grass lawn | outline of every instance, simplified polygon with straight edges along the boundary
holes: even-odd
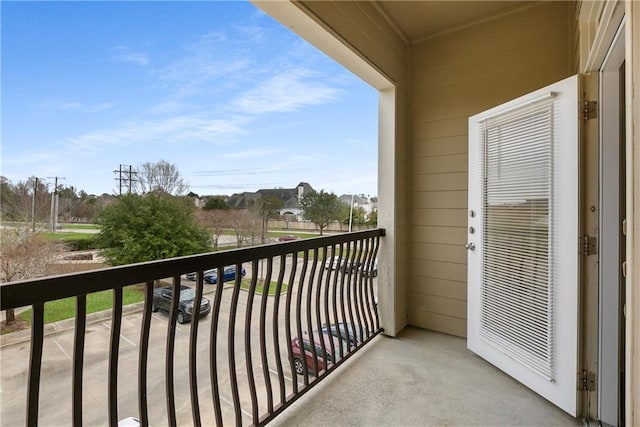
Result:
[[[99,230],[102,228],[98,225],[94,224],[63,224],[63,228],[66,229],[73,229],[92,230]]]
[[[278,231],[269,231],[268,234],[269,237],[296,236],[294,237],[305,238],[319,237],[319,233],[300,233],[296,232]]]
[[[264,291],[264,279],[258,279],[256,286],[256,294],[262,295]],[[245,290],[249,290],[251,283],[251,279],[246,278],[241,280],[241,288]],[[268,287],[270,297],[274,295],[277,288],[277,281],[271,281],[269,287]],[[282,282],[281,289],[281,295],[287,292],[288,285]]]
[[[76,297],[62,299],[45,303],[44,316],[45,323],[49,323],[74,317],[75,311]],[[87,314],[106,310],[112,308],[113,294],[112,290],[107,290],[87,295]],[[128,286],[123,289],[123,305],[144,301],[144,295],[142,288],[137,285]],[[29,323],[32,321],[32,310],[30,309],[15,316]]]
[[[41,235],[45,238],[49,240],[87,240],[91,239],[95,237],[95,235],[90,233],[85,233],[63,232],[42,232]]]

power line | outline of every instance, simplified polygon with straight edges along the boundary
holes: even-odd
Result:
[[[63,177],[60,177],[54,176],[56,177],[47,177],[47,179],[54,179],[54,190],[52,194],[51,208],[50,215],[50,219],[52,230],[54,233],[57,229],[58,211],[59,206],[58,183],[59,179],[63,180],[67,178]]]
[[[128,190],[128,194],[132,193],[133,187],[133,183],[137,181],[136,177],[138,172],[133,169],[131,165],[126,165],[120,164],[118,170],[112,171],[117,174],[115,179],[119,184],[119,195],[122,195],[123,189]]]
[[[39,180],[41,180],[41,178],[33,176],[34,182],[33,186],[32,205],[32,232],[36,233],[35,232],[36,228],[36,207],[37,195],[37,191]]]

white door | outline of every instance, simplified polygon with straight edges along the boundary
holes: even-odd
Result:
[[[468,315],[468,348],[573,416],[577,413],[579,258],[579,115],[579,77],[574,76],[469,118]]]

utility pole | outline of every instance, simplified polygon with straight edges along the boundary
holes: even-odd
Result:
[[[129,185],[128,193],[131,194],[132,190],[132,181],[133,183],[132,176],[133,172],[132,167],[133,166],[129,165],[129,177],[128,181]]]
[[[36,228],[36,201],[38,182],[39,178],[38,177],[34,177],[33,199],[32,200],[32,232],[36,233],[35,232]]]
[[[129,194],[131,194],[133,190],[133,182],[138,181],[133,177],[137,175],[137,172],[133,170],[132,165],[126,165],[120,164],[118,170],[112,171],[117,174],[116,181],[118,181],[119,195],[122,195],[123,188],[127,189]]]
[[[351,198],[350,210],[349,223],[349,230],[347,231],[351,232],[352,230],[353,209],[354,197],[354,196],[352,193]]]
[[[59,177],[46,177],[49,179],[54,179],[54,187],[52,195],[51,207],[50,216],[50,221],[53,232],[56,232],[57,227],[58,211],[59,202],[58,185],[58,179],[67,179],[63,177]]]

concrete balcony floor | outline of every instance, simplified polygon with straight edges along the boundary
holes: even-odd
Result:
[[[493,426],[562,426],[581,425],[580,421],[570,416],[468,350],[465,339],[410,327],[404,329],[397,338],[379,336],[336,371],[273,421],[271,425],[288,426],[296,425],[359,426],[488,425]]]

